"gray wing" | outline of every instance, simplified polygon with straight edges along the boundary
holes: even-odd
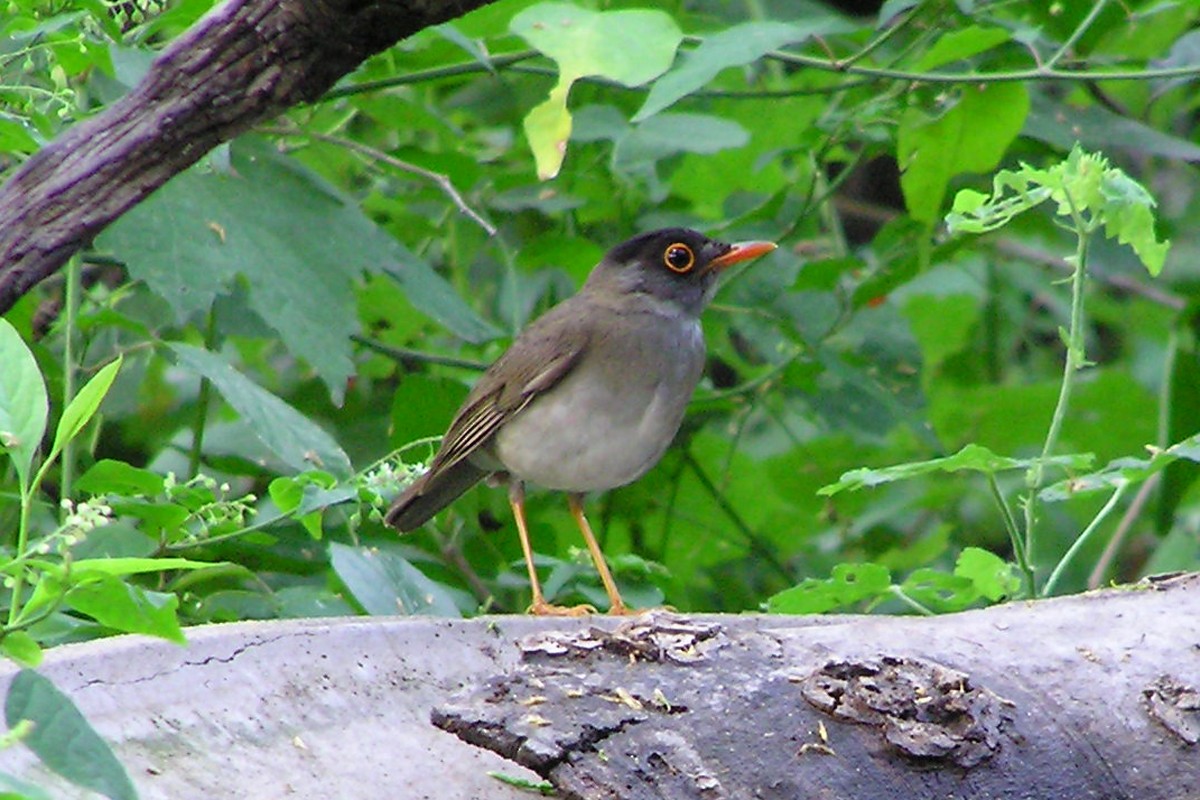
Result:
[[[489,442],[502,425],[521,411],[541,393],[553,387],[567,375],[585,352],[591,337],[587,326],[572,318],[576,313],[575,303],[568,301],[557,306],[526,329],[478,381],[455,416],[427,473],[410,486],[393,504],[385,517],[387,523],[405,532],[418,527],[488,474],[468,458]]]

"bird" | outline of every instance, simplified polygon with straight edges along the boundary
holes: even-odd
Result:
[[[581,615],[596,612],[591,605],[559,606],[546,602],[535,568],[525,515],[525,484],[566,493],[569,509],[583,537],[608,598],[610,615],[633,613],[623,601],[583,510],[584,495],[624,486],[643,476],[659,460],[675,436],[704,367],[706,348],[699,317],[716,292],[718,275],[728,267],[769,253],[778,246],[770,241],[719,242],[689,228],[667,228],[639,234],[608,250],[577,293],[551,308],[517,335],[509,347],[478,379],[452,420],[426,472],[399,494],[385,515],[385,523],[405,533],[416,529],[480,481],[506,486],[531,585],[532,602],[527,612],[537,615]]]

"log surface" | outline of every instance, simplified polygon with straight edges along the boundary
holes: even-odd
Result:
[[[508,617],[450,620],[421,617],[322,619],[238,623],[189,629],[187,648],[133,635],[51,649],[39,670],[76,703],[125,765],[144,800],[208,797],[466,799],[531,797],[488,776],[489,771],[551,780],[563,798],[941,798],[1190,800],[1200,793],[1200,574],[1129,588],[934,618],[845,616],[792,618],[758,615],[645,615],[631,618],[547,619]],[[20,745],[0,751],[0,770],[45,786],[54,798],[90,797],[51,775]],[[17,668],[0,664],[0,694]],[[434,727],[430,717],[462,738],[495,751],[489,753]]]
[[[849,617],[807,622],[774,618],[643,616],[614,631],[611,626],[533,636],[521,641],[522,662],[434,711],[437,725],[547,776],[566,798],[641,800],[652,798],[1062,798],[1068,800],[1177,800],[1200,795],[1200,576],[1186,576],[1130,588],[1037,603],[1022,603],[937,618]]]

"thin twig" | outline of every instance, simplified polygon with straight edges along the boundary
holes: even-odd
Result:
[[[352,340],[374,351],[399,361],[413,361],[468,369],[478,371],[487,370],[488,363],[458,357],[435,354],[408,348],[397,347],[357,334],[351,334]]]
[[[1107,0],[1098,0],[1080,23],[1054,54],[1044,64],[1044,69],[1052,69],[1074,46],[1098,17],[1107,3]]]
[[[1089,589],[1098,589],[1112,562],[1120,550],[1124,540],[1160,481],[1162,472],[1153,475],[1143,483],[1119,522],[1113,534],[1088,578],[1087,585]]]
[[[476,74],[487,71],[494,72],[498,69],[542,55],[537,50],[526,50],[492,57],[487,62],[477,61],[462,62],[446,66],[411,72],[388,78],[340,86],[330,90],[319,99],[323,101],[393,88],[397,86],[409,85],[458,76]]]
[[[1060,560],[1051,573],[1044,586],[1041,593],[1044,598],[1050,596],[1066,568],[1120,500],[1130,485],[1129,483],[1122,483],[1115,488],[1109,499]]]
[[[991,72],[970,70],[958,72],[929,71],[917,72],[898,69],[869,67],[854,65],[844,67],[843,62],[775,50],[765,56],[795,66],[858,75],[879,79],[896,80],[920,84],[978,84],[1039,81],[1079,81],[1150,80],[1183,77],[1194,77],[1200,75],[1200,66],[1194,66],[1132,70],[1100,70],[1094,71],[1057,69],[1041,67],[1008,71]]]
[[[704,471],[702,467],[689,450],[685,448],[683,455],[684,461],[705,489],[742,535],[747,542],[751,551],[763,559],[766,564],[787,581],[794,582],[795,578],[791,572],[778,558],[771,547],[746,522]]]
[[[439,531],[437,535],[439,549],[444,560],[448,564],[460,574],[479,603],[481,607],[486,607],[496,613],[503,613],[504,609],[498,605],[494,594],[466,558],[461,548],[457,543],[455,535],[444,536]]]
[[[419,166],[395,157],[379,149],[342,137],[307,130],[276,127],[260,127],[260,131],[268,134],[286,136],[298,136],[339,146],[385,164],[395,169],[419,176],[437,185],[452,201],[459,210],[483,228],[490,237],[496,235],[496,228],[468,205],[447,176]]]

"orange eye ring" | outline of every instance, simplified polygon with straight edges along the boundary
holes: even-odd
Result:
[[[695,255],[691,248],[683,243],[673,243],[664,250],[663,260],[666,267],[675,273],[684,274],[691,271],[695,263]]]

